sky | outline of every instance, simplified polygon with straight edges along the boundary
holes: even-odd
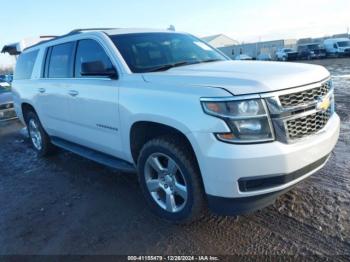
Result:
[[[39,0],[22,0],[18,1],[0,0],[0,5],[2,9],[0,27],[0,49],[4,44],[16,42],[27,37],[35,37],[41,35],[59,35],[64,34],[76,28],[106,27],[166,28],[171,24],[175,26],[176,30],[188,32],[200,37],[222,33],[241,42],[249,42],[291,38],[316,37],[341,33],[345,33],[350,26],[350,0],[171,0],[61,0],[57,1]],[[6,55],[0,54],[0,67],[14,63],[14,59]]]

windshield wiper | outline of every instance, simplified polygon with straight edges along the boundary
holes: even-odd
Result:
[[[220,59],[208,59],[206,60],[198,61],[198,63],[206,63],[220,61],[224,61]]]
[[[183,61],[181,62],[179,62],[171,64],[167,64],[163,65],[153,68],[152,68],[148,71],[146,72],[151,72],[164,71],[168,70],[172,68],[181,66],[193,64],[193,62]]]
[[[191,61],[193,62],[187,61],[183,61],[171,64],[168,64],[162,65],[158,67],[152,68],[148,71],[146,72],[151,72],[164,71],[168,70],[172,68],[182,66],[195,64],[204,63],[220,61],[223,61],[220,59],[206,59],[208,60]]]

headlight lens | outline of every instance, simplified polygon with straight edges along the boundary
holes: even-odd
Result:
[[[230,133],[220,133],[216,134],[217,138],[226,142],[239,143],[244,143],[265,142],[274,140],[274,136],[265,103],[262,99],[257,99],[226,101],[207,101],[208,99],[202,102],[204,111],[208,114],[214,116],[224,119],[231,131]]]
[[[258,114],[259,110],[259,104],[257,101],[253,100],[247,100],[249,101],[245,101],[239,102],[238,106],[238,110],[241,115],[254,115]]]

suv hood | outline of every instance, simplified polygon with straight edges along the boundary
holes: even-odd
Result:
[[[320,66],[298,63],[274,62],[248,61],[222,61],[191,65],[173,68],[167,71],[150,73],[144,73],[143,77],[146,82],[156,83],[166,85],[186,85],[221,88],[225,89],[235,95],[259,93],[275,91],[314,83],[325,79],[331,75],[324,67]]]

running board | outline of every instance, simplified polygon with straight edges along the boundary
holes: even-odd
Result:
[[[97,151],[71,142],[55,137],[51,137],[51,143],[56,146],[86,158],[112,168],[123,172],[132,173],[136,173],[136,170],[134,166],[126,161],[120,159],[103,153]]]

